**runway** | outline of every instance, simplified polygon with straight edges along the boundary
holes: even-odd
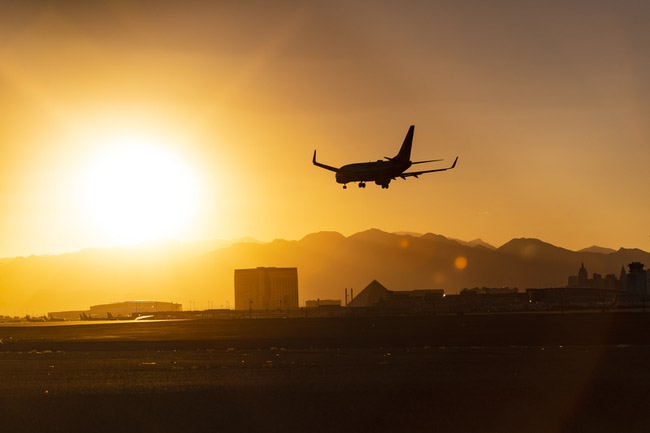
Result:
[[[649,424],[647,389],[650,381],[648,333],[642,328],[649,320],[643,315],[505,315],[466,317],[316,319],[89,323],[0,327],[0,416],[7,431],[283,431],[410,431],[488,431],[511,432],[585,431],[647,431]],[[529,344],[519,344],[526,334]]]

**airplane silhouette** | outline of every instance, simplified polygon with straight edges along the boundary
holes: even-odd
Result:
[[[453,169],[457,164],[458,156],[450,167],[435,169],[410,172],[404,172],[414,164],[442,161],[441,159],[411,162],[410,157],[414,131],[414,125],[411,125],[402,145],[397,155],[393,158],[385,157],[386,161],[380,160],[375,162],[357,163],[345,165],[339,168],[334,167],[323,164],[316,161],[316,150],[314,151],[313,160],[313,165],[335,172],[337,183],[343,184],[343,188],[347,189],[347,183],[354,182],[358,182],[359,188],[365,188],[367,181],[374,181],[377,185],[381,185],[383,189],[388,189],[390,182],[398,177],[404,179],[408,177],[413,177],[418,178],[419,175]]]

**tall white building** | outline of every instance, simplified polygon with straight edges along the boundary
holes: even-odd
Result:
[[[253,269],[236,269],[234,274],[235,282],[235,310],[295,310],[299,308],[298,297],[298,285],[297,268],[258,267]]]

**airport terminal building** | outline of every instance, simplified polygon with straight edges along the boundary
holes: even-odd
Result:
[[[182,311],[182,305],[177,303],[145,300],[136,300],[132,301],[128,301],[112,303],[108,304],[96,305],[90,307],[90,315],[94,317],[105,317],[109,313],[116,317],[128,317],[159,312],[175,312]]]
[[[164,312],[179,312],[183,311],[181,304],[170,302],[166,302],[146,300],[133,300],[92,306],[87,310],[60,311],[47,313],[50,319],[73,320],[89,320],[134,318],[144,315],[149,315]]]
[[[255,310],[259,311],[280,310],[299,310],[297,268],[258,267],[251,269],[236,269],[234,274],[235,288],[235,310]]]

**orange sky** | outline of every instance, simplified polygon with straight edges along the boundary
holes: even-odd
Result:
[[[502,2],[370,2],[176,2],[86,1],[82,7],[75,2],[27,1],[2,7],[0,25],[0,257],[61,252],[117,244],[121,238],[90,216],[87,187],[92,163],[118,144],[115,137],[147,137],[193,173],[198,201],[189,218],[163,235],[184,240],[243,237],[297,239],[313,231],[334,230],[347,234],[373,227],[389,231],[433,232],[467,240],[479,237],[498,246],[514,237],[536,237],[573,250],[593,245],[650,249],[650,213],[645,190],[650,182],[650,54],[650,5],[638,1]],[[336,166],[395,155],[410,124],[416,124],[413,159],[446,158],[445,165],[460,155],[456,170],[393,183],[388,191],[374,185],[343,190],[331,173],[311,166],[311,153],[317,148],[321,162]],[[142,176],[152,178],[143,164]]]

